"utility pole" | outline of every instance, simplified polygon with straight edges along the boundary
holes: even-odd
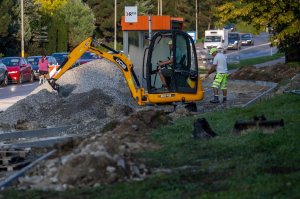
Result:
[[[157,14],[159,17],[160,13],[160,0],[157,0],[158,6]]]
[[[163,5],[162,0],[160,0],[160,16],[162,16],[162,8],[163,6],[162,7],[162,3]]]
[[[158,16],[162,16],[162,0],[157,0],[158,4],[158,8],[157,13]]]
[[[114,29],[114,50],[118,49],[117,48],[117,0],[115,0],[115,14],[114,18],[115,16]]]
[[[196,20],[195,18],[196,26],[196,38],[195,38],[197,42],[198,38],[198,7],[197,3],[198,5],[198,0],[194,0],[197,2],[195,2],[196,6]]]
[[[25,58],[24,57],[24,13],[23,9],[24,11],[23,6],[24,8],[23,4],[23,0],[21,0],[21,57]]]

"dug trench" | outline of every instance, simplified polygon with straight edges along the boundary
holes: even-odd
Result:
[[[15,186],[21,189],[26,189],[30,188],[62,190],[79,186],[96,186],[102,183],[111,183],[144,178],[151,173],[151,168],[147,168],[143,161],[133,154],[138,152],[160,148],[151,138],[151,131],[161,125],[171,124],[177,117],[192,115],[184,110],[179,110],[171,114],[167,114],[163,111],[153,108],[138,108],[132,99],[123,77],[117,68],[112,64],[104,60],[97,60],[68,71],[58,82],[62,86],[69,89],[67,95],[59,95],[52,91],[51,87],[46,84],[42,85],[35,90],[26,98],[18,102],[0,114],[0,128],[2,132],[56,127],[70,125],[70,127],[60,132],[60,136],[71,135],[85,135],[84,137],[74,138],[65,143],[58,144],[53,147],[47,149],[47,151],[54,149],[57,151],[55,155],[39,164],[27,173],[24,177],[19,179]],[[228,105],[209,106],[207,101],[202,101],[199,105],[210,110],[218,108],[232,108],[245,89],[237,85],[237,90],[230,96]],[[246,80],[256,76],[256,72],[246,73],[241,78]],[[252,86],[251,95],[255,95],[255,91],[267,90],[265,88]],[[241,74],[244,68],[236,72]],[[231,78],[234,79],[234,73]],[[267,70],[263,68],[259,70]]]

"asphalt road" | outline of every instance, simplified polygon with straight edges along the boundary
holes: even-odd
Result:
[[[24,98],[30,93],[39,85],[37,80],[36,82],[30,83],[25,83],[20,85],[16,84],[11,84],[5,87],[0,87],[0,111],[2,111],[6,110],[9,106],[13,104],[17,101]]]
[[[264,32],[259,35],[254,36],[254,46],[242,46],[241,50],[229,50],[227,54],[227,56],[238,56],[240,60],[244,59],[247,59],[256,57],[267,56],[271,55],[277,52],[277,48],[273,47],[270,47],[269,38],[269,34]]]

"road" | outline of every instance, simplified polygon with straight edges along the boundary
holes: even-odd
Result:
[[[17,101],[24,98],[30,93],[39,85],[37,80],[36,82],[30,83],[25,83],[20,85],[16,84],[11,84],[5,87],[0,87],[0,111],[2,111],[6,110],[6,109]]]
[[[241,50],[227,50],[226,54],[228,63],[238,63],[240,60],[252,58],[264,56],[269,56],[274,54],[277,52],[277,48],[273,47],[272,48],[270,47],[269,38],[269,34],[265,32],[263,32],[258,35],[254,35],[254,46],[241,46]],[[201,45],[197,47],[198,59],[199,67],[202,68],[209,68],[211,64],[210,63],[212,59],[212,56],[208,54],[208,51],[203,49]]]
[[[244,59],[255,58],[253,57],[269,56],[277,52],[277,48],[273,47],[270,47],[270,44],[268,40],[269,36],[269,34],[264,32],[264,33],[259,34],[261,35],[254,36],[254,40],[255,44],[254,46],[242,46],[242,49],[238,51],[236,50],[229,50],[227,54],[227,56],[238,56],[240,60]]]
[[[270,48],[268,37],[269,37],[268,33],[261,33],[260,35],[254,36],[254,40],[255,44],[254,46],[242,46],[242,49],[238,51],[236,50],[231,50],[226,54],[230,59],[237,60],[250,58],[270,55],[278,51],[274,48]],[[13,104],[17,101],[25,97],[38,86],[38,82],[33,82],[35,83],[25,83],[21,85],[13,84],[10,85],[6,87],[0,87],[0,111],[2,111],[6,110],[9,106]]]

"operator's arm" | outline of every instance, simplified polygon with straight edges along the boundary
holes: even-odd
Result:
[[[168,59],[170,60],[163,61],[159,61],[158,65],[159,63],[159,66],[171,64],[173,63],[172,59]]]

